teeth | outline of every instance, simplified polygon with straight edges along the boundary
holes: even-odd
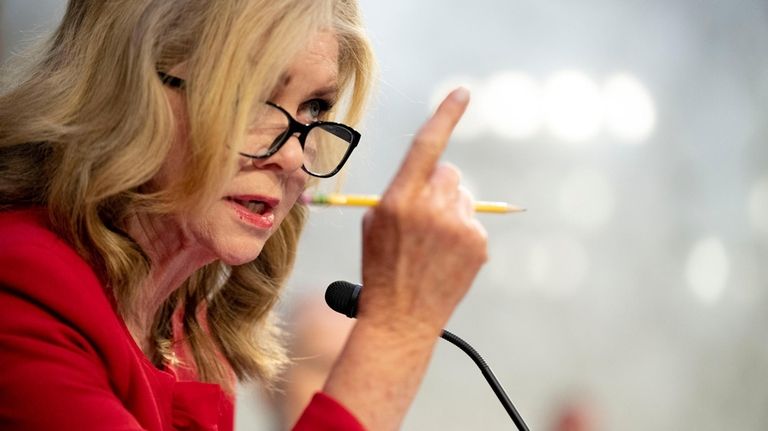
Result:
[[[229,198],[227,199],[236,203],[245,208],[251,212],[263,215],[269,209],[268,205],[264,202],[255,200],[251,201],[241,200],[233,198]]]
[[[264,211],[266,207],[264,203],[259,201],[248,201],[250,202],[246,202],[244,206],[250,211],[255,213],[262,214]]]

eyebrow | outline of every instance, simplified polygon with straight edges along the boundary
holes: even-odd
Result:
[[[335,102],[338,97],[339,89],[338,85],[332,84],[317,89],[311,92],[308,96],[310,98],[324,98],[329,99]],[[278,88],[275,90],[277,91],[289,85],[293,78],[293,76],[289,74],[283,74],[279,81]],[[336,82],[337,78],[335,75],[331,81]]]
[[[337,85],[331,85],[324,87],[320,88],[312,92],[309,96],[311,98],[322,98],[329,99],[333,101],[337,100],[339,89]]]

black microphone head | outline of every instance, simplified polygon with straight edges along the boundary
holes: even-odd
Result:
[[[325,294],[325,299],[330,308],[351,318],[355,318],[357,313],[357,304],[362,286],[346,281],[340,280],[332,283],[327,287]]]

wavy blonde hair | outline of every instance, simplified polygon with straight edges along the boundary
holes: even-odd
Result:
[[[121,315],[135,313],[138,284],[147,275],[152,263],[134,240],[123,231],[129,217],[137,212],[161,214],[194,210],[196,204],[216,194],[234,165],[236,144],[245,137],[251,101],[267,99],[292,58],[318,30],[333,30],[339,40],[339,86],[349,94],[345,121],[354,125],[359,119],[371,85],[373,61],[355,0],[71,0],[61,25],[25,68],[15,68],[18,77],[0,95],[0,209],[46,206],[53,228],[90,262],[114,293]],[[259,378],[268,384],[286,360],[279,332],[270,314],[293,263],[299,235],[307,215],[303,205],[296,205],[254,262],[231,268],[218,261],[199,270],[166,301],[153,322],[153,362],[167,361],[172,347],[172,315],[182,309],[184,332],[199,378],[232,389],[231,371],[241,380]],[[185,62],[188,72],[185,95],[188,112],[189,144],[185,172],[164,190],[151,190],[146,186],[159,170],[169,150],[175,129],[171,109],[156,72]],[[220,364],[223,355],[229,366]]]

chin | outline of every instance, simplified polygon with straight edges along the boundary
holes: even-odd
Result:
[[[217,253],[221,262],[230,266],[237,266],[249,263],[257,259],[263,248],[264,244],[263,242],[256,243],[252,237],[249,244],[232,244],[230,243],[226,250],[221,250]]]
[[[203,246],[214,259],[230,266],[242,265],[257,259],[265,244],[273,232],[263,230],[251,229],[232,217],[229,205],[222,206],[206,217],[204,222],[193,228],[197,235],[199,244]]]

